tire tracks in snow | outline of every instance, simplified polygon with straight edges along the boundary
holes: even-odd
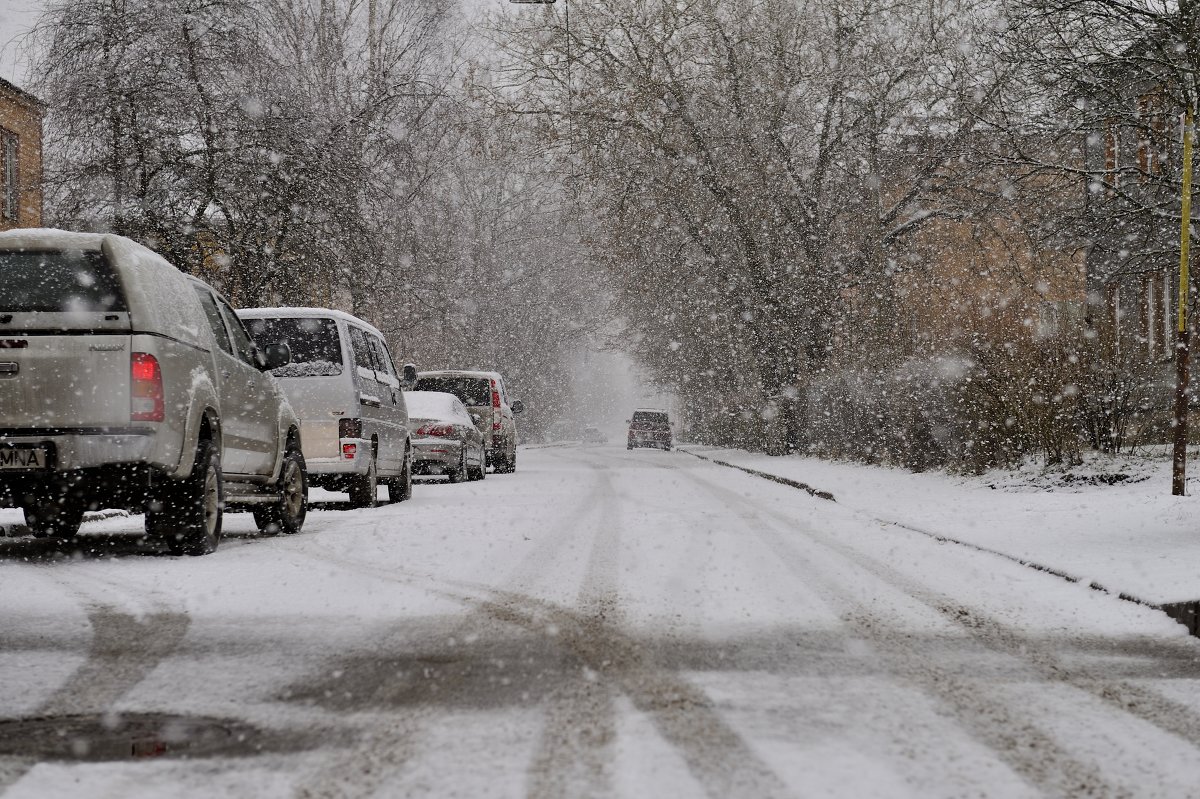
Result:
[[[1083,665],[1067,665],[1054,653],[1037,645],[1011,627],[974,607],[922,585],[869,555],[827,536],[823,536],[810,529],[805,531],[809,538],[932,609],[988,648],[1028,663],[1047,679],[1066,683],[1092,694],[1105,702],[1189,743],[1200,750],[1200,714],[1191,708],[1173,701],[1150,689],[1124,680],[1113,680]],[[1165,642],[1156,644],[1163,654],[1183,657],[1195,663],[1196,654],[1193,648]],[[766,508],[759,511],[786,525],[795,526],[795,522]],[[1194,676],[1200,677],[1200,668],[1196,668]]]
[[[616,733],[612,693],[608,686],[591,680],[584,669],[575,669],[576,674],[557,685],[545,700],[545,723],[529,768],[529,795],[538,799],[568,795],[585,785],[597,796],[607,795],[610,782],[611,745]],[[606,522],[606,509],[613,501],[612,485],[601,465],[587,464],[598,477],[579,501],[571,505],[548,526],[546,533],[530,532],[536,543],[505,576],[500,585],[512,588],[509,597],[525,596],[515,589],[528,590],[549,571],[563,549],[584,531],[595,532],[581,596],[582,601],[602,600],[611,585],[615,588],[615,557],[601,532],[612,528]],[[424,706],[419,715],[400,720],[375,721],[361,746],[334,758],[297,795],[303,799],[349,796],[364,797],[375,794],[387,781],[398,777],[417,752],[417,737],[424,726],[437,723],[436,708]],[[487,627],[509,623],[488,612],[480,597],[495,596],[498,587],[374,565],[348,558],[323,545],[308,545],[322,554],[301,553],[388,581],[409,584],[424,582],[426,590],[465,605],[472,610],[445,634],[452,640],[481,642],[492,631],[501,639],[511,634],[503,630],[489,631]],[[385,706],[410,687],[397,683],[396,670],[373,670],[367,678],[373,681],[360,701]],[[437,689],[442,696],[471,695],[472,669],[445,666],[439,674]],[[546,635],[546,619],[539,619],[532,632],[539,637]]]
[[[618,589],[621,519],[609,519],[611,513],[602,517],[593,534],[593,546],[577,602],[579,612],[559,607],[519,594],[502,594],[499,601],[485,606],[494,617],[533,630],[544,627],[543,613],[555,624],[556,638],[584,663],[583,681],[577,681],[559,708],[552,706],[539,757],[564,763],[562,756],[553,757],[555,737],[573,739],[576,751],[595,743],[605,747],[603,759],[596,753],[584,760],[594,771],[598,762],[613,763],[608,751],[615,736],[615,712],[611,696],[618,690],[630,699],[635,708],[646,715],[664,740],[677,751],[700,786],[715,799],[736,796],[779,797],[790,795],[785,785],[722,717],[705,693],[676,673],[656,663],[650,648],[620,630],[622,619]],[[573,790],[564,792],[562,781],[533,782],[530,799],[577,794],[581,781],[565,784]],[[604,466],[604,500],[615,508],[618,501],[609,470]],[[571,460],[598,469],[593,461]],[[571,456],[569,452],[553,451],[554,456]]]
[[[611,794],[616,734],[616,698],[613,683],[603,680],[585,659],[574,675],[552,692],[545,704],[543,729],[528,769],[527,798],[532,799],[557,799],[564,796],[603,797]],[[575,533],[591,532],[592,544],[581,586],[575,603],[583,617],[595,625],[617,624],[619,620],[618,566],[620,542],[620,522],[615,516],[616,496],[609,470],[593,463],[587,465],[597,473],[598,483],[590,496],[588,522],[576,528]]]
[[[151,674],[162,662],[179,649],[190,625],[190,618],[186,613],[169,611],[160,601],[155,611],[138,615],[123,611],[114,605],[95,599],[96,594],[109,598],[120,586],[92,574],[82,578],[98,584],[99,590],[85,591],[75,582],[65,587],[82,600],[91,630],[91,638],[84,662],[27,717],[32,718],[51,718],[59,716],[113,715],[118,702]],[[36,759],[6,758],[0,765],[0,793],[19,781],[36,763]]]
[[[758,507],[737,493],[686,470],[711,491],[747,509],[741,514],[756,534],[797,575],[818,585],[848,611],[843,617],[865,638],[885,646],[888,652],[903,654],[897,671],[949,704],[955,711],[955,718],[1017,771],[1047,793],[1066,796],[1084,795],[1119,796],[1123,793],[1099,779],[1091,768],[1066,755],[1055,742],[1002,704],[978,696],[978,685],[954,676],[917,651],[904,634],[894,632],[895,625],[859,602],[808,560],[784,535],[799,532],[808,540],[932,610],[959,629],[978,646],[1021,662],[1046,681],[1065,683],[1200,749],[1200,718],[1192,709],[1129,681],[1108,679],[1083,666],[1067,666],[1059,657],[989,615],[916,582],[873,557],[770,509]],[[1038,741],[1036,747],[1017,746],[1022,741]]]
[[[704,692],[654,661],[652,647],[620,631],[619,569],[620,526],[612,511],[617,499],[607,468],[586,461],[576,461],[601,474],[597,483],[497,586],[397,571],[348,559],[331,552],[321,558],[387,580],[411,585],[415,579],[431,583],[426,589],[477,611],[460,621],[451,635],[457,638],[468,631],[478,639],[485,622],[501,625],[493,631],[508,640],[512,626],[534,636],[533,650],[545,645],[566,655],[574,674],[560,681],[543,701],[544,724],[529,765],[527,795],[532,799],[566,796],[602,797],[612,794],[617,695],[624,694],[652,723],[666,743],[676,749],[702,788],[715,799],[733,796],[779,797],[791,795],[784,784],[720,715]],[[592,535],[591,548],[573,609],[527,594],[531,584],[550,569],[563,547],[584,533]],[[369,786],[363,784],[363,757],[352,755],[318,780],[323,790],[304,791],[300,796],[366,796],[382,783],[377,768]],[[438,693],[445,696],[470,687],[468,669],[439,684]],[[410,740],[421,723],[437,723],[432,711],[424,721],[414,721],[406,735]],[[412,751],[407,747],[391,765],[398,766]],[[386,744],[382,738],[372,748]]]

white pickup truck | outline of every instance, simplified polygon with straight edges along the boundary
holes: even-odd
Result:
[[[286,346],[264,352],[255,346],[226,300],[200,280],[185,275],[153,251],[120,236],[27,228],[0,233],[0,507],[21,507],[34,535],[71,538],[77,533],[86,510],[101,507],[146,511],[146,531],[178,554],[207,554],[217,547],[225,507],[250,508],[260,529],[267,533],[299,531],[307,510],[307,484],[298,420],[268,370],[289,362]]]

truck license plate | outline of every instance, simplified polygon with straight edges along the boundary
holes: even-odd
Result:
[[[46,450],[41,448],[0,447],[0,470],[7,469],[44,469],[47,465]]]

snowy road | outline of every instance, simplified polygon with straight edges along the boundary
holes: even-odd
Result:
[[[359,511],[318,510],[296,537],[258,538],[248,515],[227,516],[227,535],[216,555],[192,560],[161,556],[129,537],[141,520],[113,519],[88,525],[96,554],[65,559],[33,539],[0,539],[0,790],[5,797],[106,796],[366,797],[371,796],[545,797],[1200,796],[1200,642],[1161,614],[990,556],[880,524],[843,506],[678,453],[565,447],[523,450],[519,473],[462,485],[418,485],[413,502]]]

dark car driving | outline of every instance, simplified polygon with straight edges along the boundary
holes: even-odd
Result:
[[[655,409],[636,409],[629,421],[627,448],[631,450],[636,447],[653,447],[671,451],[673,444],[671,425],[667,411]]]

